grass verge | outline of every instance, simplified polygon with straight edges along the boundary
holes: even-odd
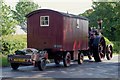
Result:
[[[9,62],[8,64],[7,56],[5,55],[0,55],[0,59],[2,59],[0,63],[0,66],[5,67],[10,66]]]

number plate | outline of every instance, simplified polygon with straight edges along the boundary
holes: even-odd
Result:
[[[25,62],[25,59],[14,59],[15,62]]]

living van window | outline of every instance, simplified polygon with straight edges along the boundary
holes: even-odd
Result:
[[[40,16],[40,25],[41,27],[48,26],[49,26],[49,16]]]

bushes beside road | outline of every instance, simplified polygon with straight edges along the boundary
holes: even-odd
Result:
[[[12,54],[17,50],[21,49],[26,48],[27,42],[27,36],[25,35],[9,35],[1,37],[0,42],[3,42],[0,44],[2,44],[1,48],[2,46],[1,50],[2,48],[2,54],[5,55]]]
[[[114,53],[119,54],[120,54],[120,41],[113,41],[114,47],[113,46]]]

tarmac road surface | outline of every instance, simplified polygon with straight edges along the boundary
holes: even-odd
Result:
[[[82,65],[78,65],[77,62],[72,62],[70,67],[64,67],[62,63],[58,66],[57,66],[53,63],[47,64],[47,66],[45,70],[46,71],[39,71],[37,67],[30,66],[26,66],[18,67],[20,68],[16,71],[12,70],[11,67],[8,67],[2,68],[2,76],[3,80],[5,78],[118,78],[119,75],[120,77],[120,62],[118,60],[118,55],[116,55],[110,60],[106,60],[106,58],[101,62],[94,62],[94,60],[90,61],[89,62],[88,58],[85,59],[83,64]]]

